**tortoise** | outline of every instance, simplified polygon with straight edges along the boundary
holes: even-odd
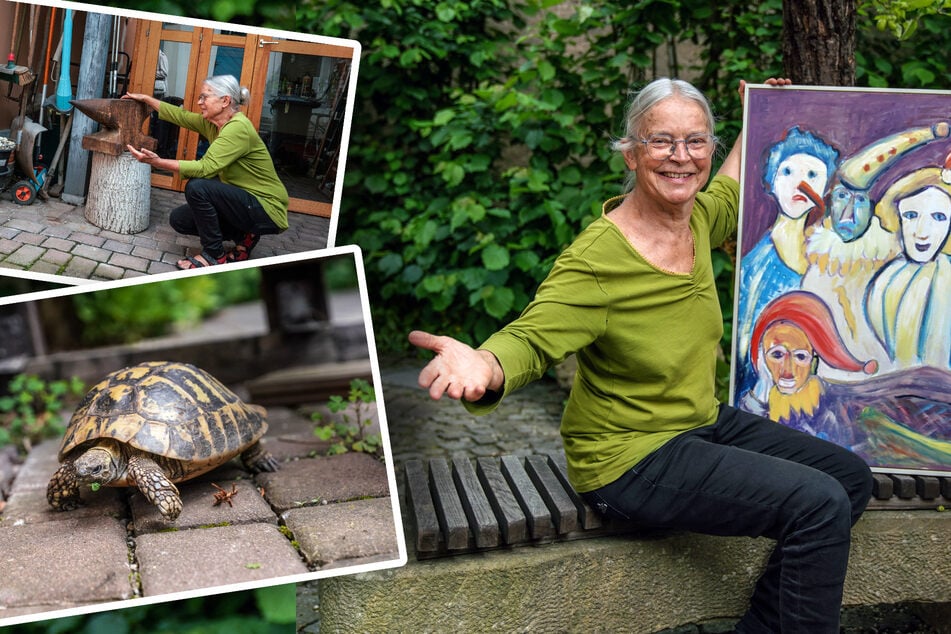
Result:
[[[278,462],[258,442],[268,428],[263,407],[247,404],[207,372],[189,364],[154,360],[125,368],[108,375],[88,392],[72,415],[57,455],[62,465],[52,477],[47,488],[47,500],[54,510],[72,510],[79,506],[81,485],[136,486],[166,520],[174,521],[183,509],[176,483],[190,479],[209,471],[240,454],[244,465],[254,473],[278,470]]]

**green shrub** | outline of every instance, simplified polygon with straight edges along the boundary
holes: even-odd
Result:
[[[260,271],[254,268],[212,274],[165,281],[157,283],[121,287],[74,295],[73,299],[76,315],[81,322],[83,343],[90,346],[135,342],[144,338],[167,334],[173,326],[194,323],[225,306],[258,298]]]
[[[34,374],[18,374],[11,379],[7,386],[5,395],[0,398],[0,446],[14,444],[21,453],[27,453],[33,445],[45,439],[61,436],[65,429],[63,410],[71,399],[76,399],[84,393],[85,385],[80,379],[73,377],[69,379],[48,381]]]

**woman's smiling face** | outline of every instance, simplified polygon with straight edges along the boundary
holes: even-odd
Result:
[[[712,157],[697,160],[689,155],[683,143],[676,143],[674,150],[668,158],[660,160],[652,158],[642,144],[624,155],[629,169],[636,171],[636,188],[665,204],[692,204],[696,195],[706,184],[711,171]],[[693,101],[677,96],[672,96],[657,103],[645,116],[640,138],[647,138],[653,135],[662,135],[679,141],[696,134],[710,134],[709,125],[703,108]]]
[[[922,263],[933,260],[946,243],[951,227],[951,198],[947,193],[936,187],[929,187],[898,202],[898,206],[902,244],[906,255],[911,260]]]

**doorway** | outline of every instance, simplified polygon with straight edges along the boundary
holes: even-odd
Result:
[[[335,188],[350,75],[355,49],[349,47],[237,32],[156,21],[136,21],[135,46],[130,91],[151,94],[172,104],[195,111],[202,82],[211,75],[232,74],[250,91],[250,100],[244,111],[265,141],[280,177],[289,193],[291,211],[329,217]],[[208,143],[197,134],[152,117],[149,133],[158,140],[158,153],[165,158],[192,160],[202,155]],[[176,173],[153,170],[152,185],[183,192],[184,180]]]

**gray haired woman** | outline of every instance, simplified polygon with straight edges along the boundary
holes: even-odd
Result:
[[[475,349],[453,338],[413,330],[409,342],[437,354],[420,373],[419,382],[435,400],[444,395],[461,400],[472,413],[490,412],[508,394],[541,376],[570,353],[577,353],[578,371],[560,424],[572,488],[604,515],[647,525],[719,535],[769,536],[778,542],[735,631],[743,633],[780,632],[839,633],[838,621],[852,526],[864,509],[873,487],[870,469],[856,454],[826,441],[717,402],[715,388],[716,351],[724,329],[710,252],[737,229],[741,145],[735,145],[708,186],[716,144],[711,111],[701,92],[685,82],[663,78],[650,83],[631,103],[624,138],[615,144],[636,179],[626,193],[604,203],[602,216],[589,224],[560,256],[522,314]],[[789,81],[772,79],[766,82],[783,86]]]
[[[198,160],[181,160],[161,157],[146,148],[127,147],[135,158],[158,169],[177,172],[188,179],[185,189],[186,203],[170,212],[170,225],[179,233],[198,236],[202,247],[201,254],[186,257],[177,263],[180,269],[198,268],[226,262],[246,260],[262,235],[279,233],[287,228],[288,193],[277,174],[266,146],[251,122],[239,109],[248,102],[250,91],[229,74],[207,78],[197,99],[200,113],[190,112],[147,95],[129,93],[122,97],[140,101],[157,111],[160,119],[197,132],[210,142],[207,149]],[[235,244],[233,251],[225,252],[223,240],[232,240]]]

